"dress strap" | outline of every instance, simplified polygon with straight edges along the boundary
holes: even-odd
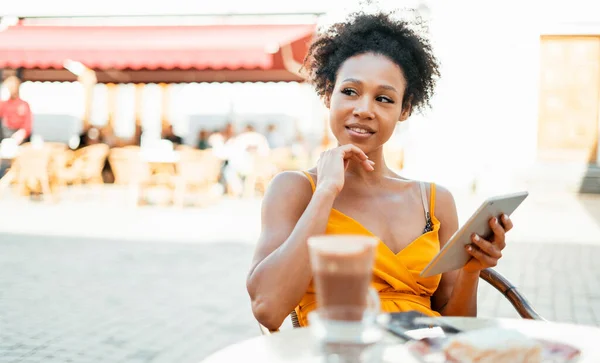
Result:
[[[422,199],[423,207],[425,212],[426,218],[429,216],[429,204],[427,201],[427,197],[425,183],[421,181],[419,184],[420,184],[421,195]]]
[[[316,189],[315,183],[312,177],[308,172],[304,171],[303,172],[308,179],[311,185],[311,187],[314,194],[315,191],[315,187]]]
[[[423,206],[425,213],[425,219],[426,221],[423,233],[429,232],[433,230],[433,225],[430,212],[429,204],[427,201],[426,187],[424,182],[420,182],[420,187]],[[434,194],[435,189],[432,182],[431,187],[431,192],[432,192],[431,196],[433,201]],[[433,209],[434,205],[433,202],[431,206]]]
[[[436,191],[436,187],[435,183],[430,183],[430,213],[431,215],[435,215],[435,209]]]

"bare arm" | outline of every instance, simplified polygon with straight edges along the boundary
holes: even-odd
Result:
[[[444,315],[467,316],[477,316],[477,291],[480,271],[487,268],[496,266],[506,245],[505,234],[514,227],[508,215],[502,215],[499,221],[495,216],[489,220],[490,227],[493,232],[493,236],[489,241],[475,234],[471,235],[471,243],[464,248],[472,257],[464,267],[458,271],[443,274],[441,282],[434,296],[434,301],[438,311]],[[441,219],[440,239],[445,244],[451,235],[450,230],[454,232],[457,228],[456,217],[456,209],[450,193],[444,190],[441,197],[444,206]],[[450,229],[442,231],[443,224],[442,220],[449,221]]]
[[[477,316],[477,293],[479,276],[479,272],[466,272],[464,269],[443,273],[442,278],[438,287],[432,299],[432,307],[443,315],[448,316]],[[440,225],[439,235],[441,248],[445,245],[458,228],[458,219],[455,202],[451,193],[444,188],[438,186],[436,195],[437,215]]]
[[[262,220],[262,230],[252,267],[247,280],[247,287],[252,303],[253,312],[257,320],[266,327],[272,330],[279,328],[284,319],[300,301],[306,291],[312,277],[306,240],[311,236],[324,233],[335,198],[343,188],[346,168],[351,160],[358,163],[367,171],[374,171],[373,164],[361,149],[349,143],[322,153],[317,164],[318,184],[313,195],[305,177],[298,173],[290,172],[279,174],[272,182],[263,201]]]
[[[285,172],[275,176],[264,198],[262,208],[262,230],[251,268],[247,280],[247,287],[252,303],[253,314],[260,323],[271,330],[278,329],[284,319],[297,305],[308,288],[312,275],[309,265],[309,257],[306,241],[311,235],[324,234],[328,219],[336,194],[325,189],[319,189],[313,194],[309,183],[306,177],[296,172]]]

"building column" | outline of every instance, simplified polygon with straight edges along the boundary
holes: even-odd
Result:
[[[135,89],[135,120],[136,126],[142,127],[143,105],[143,96],[145,84],[139,83],[141,84],[136,84]]]
[[[90,126],[90,122],[92,110],[93,100],[94,88],[97,82],[96,75],[94,71],[86,68],[82,74],[78,76],[78,82],[81,83],[84,89],[84,103],[85,101],[83,119],[82,121],[83,125],[83,131],[86,132]]]
[[[115,127],[116,109],[117,93],[118,89],[116,84],[112,83],[109,83],[105,85],[107,89],[107,94],[108,120],[107,125],[110,131],[110,132],[114,134]]]
[[[169,89],[169,84],[164,83],[160,83],[159,85],[161,89],[161,122],[162,126],[161,131],[161,138],[162,134],[172,123],[170,119],[170,109],[169,104],[170,106]]]

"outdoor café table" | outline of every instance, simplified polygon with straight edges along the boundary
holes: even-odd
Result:
[[[0,178],[2,178],[7,170],[11,167],[14,160],[17,156],[19,147],[13,142],[9,139],[5,139],[0,142]]]
[[[309,329],[305,328],[283,330],[268,336],[256,337],[227,347],[213,354],[202,361],[202,363],[256,362],[272,363],[295,362],[317,362],[321,360],[314,348],[314,342]],[[600,363],[600,329],[589,326],[545,322],[521,319],[488,319],[478,318],[444,317],[444,321],[463,331],[488,327],[499,327],[515,329],[529,336],[570,344],[580,349],[582,353],[577,363]],[[384,339],[383,362],[420,363],[402,347],[403,340],[388,333]]]
[[[151,184],[161,184],[165,176],[174,176],[176,173],[176,165],[180,158],[179,152],[175,151],[159,150],[144,150],[140,151],[141,159],[148,164],[151,178]]]
[[[180,157],[179,153],[177,151],[155,150],[141,150],[140,154],[143,161],[153,164],[175,164],[179,161]]]

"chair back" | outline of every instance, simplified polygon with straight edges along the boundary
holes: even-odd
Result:
[[[206,150],[180,150],[179,152],[180,158],[177,164],[177,174],[184,184],[205,185],[209,185],[217,183],[220,177],[221,165],[221,161],[210,149]]]
[[[93,179],[100,180],[102,179],[102,170],[104,169],[104,165],[109,152],[109,146],[105,144],[96,144],[94,145],[87,146],[78,151],[78,159],[80,160],[81,174],[82,179],[87,180]]]
[[[507,279],[498,272],[490,267],[481,271],[480,278],[482,279],[504,295],[506,299],[510,302],[521,317],[526,319],[546,321],[531,305],[524,295],[520,293],[516,287]]]
[[[31,147],[21,149],[15,162],[18,170],[18,180],[33,179],[40,180],[38,179],[48,178],[51,158],[51,150],[44,148],[39,149]]]
[[[125,147],[121,148],[114,148],[110,150],[109,157],[109,162],[115,178],[115,184],[124,185],[135,184],[146,181],[150,178],[150,171],[147,163],[144,162],[141,157],[139,147]]]

